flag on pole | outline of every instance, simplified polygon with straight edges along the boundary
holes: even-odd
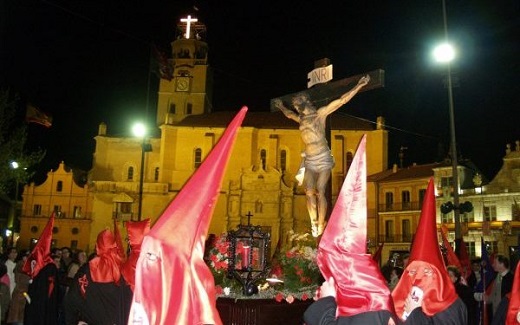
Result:
[[[446,226],[442,226],[441,229],[441,234],[443,245],[444,246],[446,250],[446,254],[448,265],[453,265],[457,267],[462,274],[462,268],[461,264],[452,247],[447,238],[447,234],[448,230]]]
[[[243,107],[224,132],[219,141],[201,165],[166,209],[143,240],[141,251],[136,267],[134,294],[128,324],[150,324],[159,325],[182,324],[222,324],[216,305],[216,293],[213,276],[204,259],[204,246],[211,219],[219,193],[226,168],[238,131],[247,111],[247,107]]]
[[[153,43],[151,46],[151,52],[150,71],[156,74],[159,78],[164,79],[171,81],[173,78],[173,69],[172,65],[169,61],[167,55],[162,51]]]
[[[517,270],[515,271],[513,285],[511,292],[510,299],[506,320],[506,325],[516,325],[520,324],[520,293],[519,295],[520,289],[520,271],[517,265]]]
[[[126,256],[123,244],[123,242],[119,228],[117,220],[117,218],[114,218],[114,236],[118,251],[118,254],[122,260],[125,260]]]
[[[52,240],[52,233],[54,225],[55,213],[53,212],[50,217],[35,246],[31,252],[27,259],[24,263],[22,267],[22,271],[27,274],[33,279],[37,276],[41,269],[48,264],[53,263],[53,260],[50,255],[50,252]]]
[[[489,295],[491,291],[494,278],[494,272],[487,248],[483,237],[481,237],[481,258],[483,266],[481,268],[481,281],[477,285],[474,292],[482,293],[483,302],[480,305],[481,311],[480,309],[481,323],[483,325],[488,325],[489,323],[488,315],[486,305],[486,295]]]
[[[374,253],[372,257],[375,262],[379,263],[381,258],[383,246],[384,246],[384,242],[380,243],[379,243],[377,250]]]
[[[45,127],[50,128],[52,125],[52,117],[39,109],[30,104],[27,104],[26,111],[26,122],[29,123],[34,123],[39,124]]]
[[[463,238],[459,238],[461,239],[455,239],[455,252],[461,264],[462,270],[462,276],[466,279],[471,275],[472,271],[471,267],[471,263],[465,242],[464,242]]]
[[[121,273],[133,291],[135,286],[135,273],[137,261],[139,257],[141,250],[141,246],[144,236],[149,232],[150,228],[150,219],[146,219],[141,221],[128,221],[124,224],[127,230],[127,235],[130,248],[130,251],[126,260],[121,269]]]

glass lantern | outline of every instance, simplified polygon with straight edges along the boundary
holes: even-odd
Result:
[[[258,293],[256,282],[264,278],[268,270],[267,265],[268,250],[270,239],[270,234],[263,231],[260,226],[253,226],[249,225],[238,225],[237,230],[228,232],[227,240],[229,241],[228,255],[230,258],[228,262],[228,278],[234,278],[240,282],[243,288],[243,293],[249,296]]]

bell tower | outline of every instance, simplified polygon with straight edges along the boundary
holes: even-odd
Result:
[[[157,113],[157,125],[170,124],[175,124],[190,115],[209,113],[211,109],[212,93],[212,75],[208,63],[208,44],[204,41],[206,34],[206,26],[198,21],[198,19],[188,15],[186,18],[182,18],[177,26],[176,39],[171,43],[172,53],[172,58],[169,63],[173,69],[173,72],[171,80],[161,78],[159,86],[159,91]]]

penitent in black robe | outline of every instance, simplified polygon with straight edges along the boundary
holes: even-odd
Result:
[[[444,325],[473,325],[467,323],[467,312],[465,304],[459,299],[457,299],[446,309],[436,314],[431,317],[429,317],[422,312],[421,308],[414,309],[410,315],[404,323],[406,325],[431,325],[429,324],[437,325],[435,324]]]
[[[64,308],[66,323],[68,325],[77,325],[79,320],[88,324],[99,325],[126,325],[127,323],[132,297],[131,289],[121,276],[119,285],[113,282],[107,283],[94,282],[91,277],[88,263],[81,267],[70,286],[64,300]]]
[[[336,319],[336,311],[337,305],[334,297],[330,296],[328,297],[324,297],[318,300],[308,307],[304,314],[304,320],[307,325],[383,325],[387,325],[390,318],[393,317],[391,313],[385,310],[377,311],[371,311],[349,316],[341,316]]]
[[[54,325],[58,323],[58,286],[57,275],[58,271],[57,266],[53,263],[49,263],[40,270],[29,285],[27,294],[28,294],[30,301],[26,303],[24,313],[24,324],[39,325]]]

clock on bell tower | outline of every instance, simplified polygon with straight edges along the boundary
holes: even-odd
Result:
[[[188,77],[177,77],[176,80],[176,91],[179,92],[185,92],[189,91],[190,83],[190,78]]]
[[[171,43],[172,53],[172,57],[169,61],[173,69],[173,80],[160,79],[159,94],[157,109],[157,117],[156,121],[158,126],[165,124],[174,124],[180,121],[189,115],[203,114],[211,112],[212,78],[212,74],[208,62],[208,47],[205,41],[206,27],[195,18],[189,16],[186,18],[182,18],[177,26],[178,33],[175,40]]]

